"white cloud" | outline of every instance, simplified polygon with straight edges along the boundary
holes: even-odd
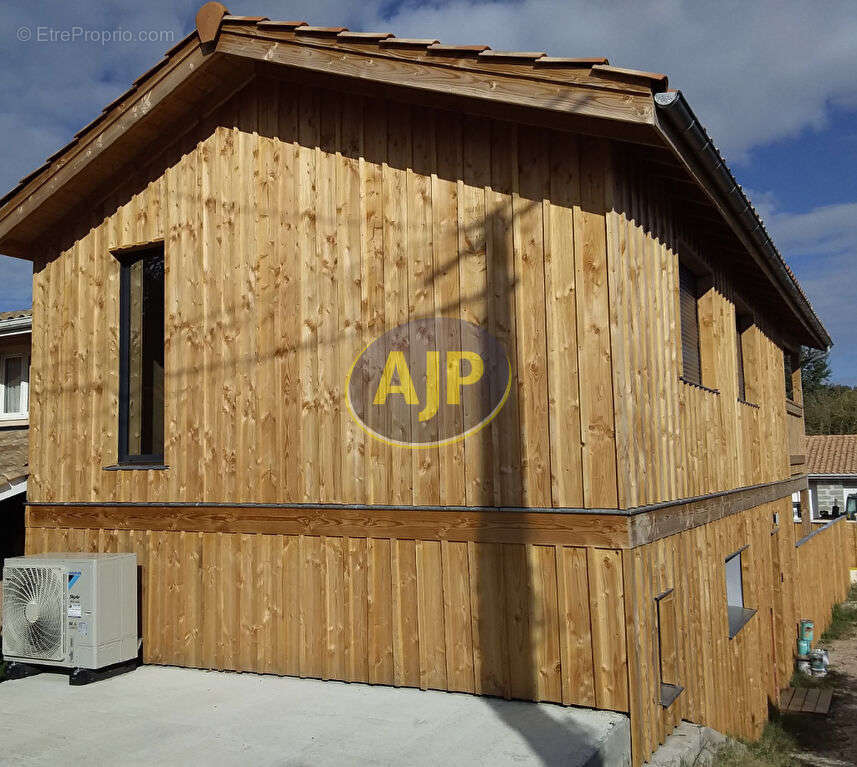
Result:
[[[375,0],[358,5],[332,0],[310,4],[242,0],[230,3],[233,12],[266,14],[274,18],[299,17],[327,24],[338,23],[395,32],[399,36],[436,37],[449,43],[484,43],[496,49],[545,50],[554,55],[605,56],[619,66],[669,73],[672,87],[682,89],[722,150],[740,162],[752,147],[826,125],[829,105],[857,104],[857,17],[853,0],[819,3],[791,0],[704,2],[669,0],[586,2],[579,0],[455,0],[448,2],[404,2],[384,14],[385,4]]]
[[[554,55],[607,56],[618,66],[667,72],[673,87],[682,89],[723,152],[739,163],[757,146],[827,125],[830,106],[857,107],[857,20],[853,0],[807,3],[803,0],[699,2],[656,0],[585,2],[581,0],[463,0],[393,3],[371,0],[359,4],[338,0],[287,3],[281,0],[229,0],[233,13],[261,14],[276,18],[301,18],[317,24],[344,24],[354,29],[391,31],[400,36],[436,37],[449,43],[486,43],[497,49],[545,50]],[[0,100],[4,105],[0,128],[0,188],[7,189],[37,166],[159,59],[169,44],[20,43],[14,33],[20,27],[112,29],[174,31],[176,40],[192,28],[194,13],[203,0],[152,0],[146,3],[49,0],[41,3],[0,5],[0,62]],[[848,317],[855,311],[842,270],[852,275],[857,247],[857,212],[853,203],[794,214],[779,212],[772,197],[754,197],[783,252],[792,260],[810,296],[840,342],[857,337]],[[11,263],[0,264],[0,309],[21,303],[29,280],[29,264]]]
[[[818,207],[802,214],[778,211],[775,196],[768,194],[760,196],[767,225],[782,252],[792,266],[812,303],[834,340],[832,357],[835,380],[857,386],[857,372],[836,373],[839,371],[857,371],[857,270],[857,202]]]

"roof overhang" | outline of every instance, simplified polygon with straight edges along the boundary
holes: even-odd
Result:
[[[757,212],[729,169],[725,161],[680,91],[667,91],[654,95],[658,116],[658,127],[668,145],[689,173],[696,178],[722,216],[745,246],[747,251],[777,290],[784,301],[795,311],[808,335],[806,344],[824,349],[832,345],[832,340],[812,308],[794,276],[773,242]]]

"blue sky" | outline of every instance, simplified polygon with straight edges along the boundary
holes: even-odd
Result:
[[[857,8],[853,1],[815,3],[793,0],[694,2],[659,0],[580,2],[576,0],[433,0],[429,2],[317,0],[310,2],[277,2],[273,0],[229,0],[231,12],[346,26],[356,30],[388,30],[400,36],[434,37],[450,43],[485,43],[496,49],[544,50],[554,55],[609,57],[614,65],[669,73],[671,86],[683,90],[746,189],[834,339],[833,380],[857,386],[857,58]],[[191,28],[200,2],[59,0],[6,0],[0,12],[0,188],[5,191],[67,141],[127,87]],[[0,311],[30,305],[30,264],[0,256]],[[152,42],[100,42],[95,31],[154,32]],[[49,41],[49,37],[77,27],[87,31],[89,40]]]

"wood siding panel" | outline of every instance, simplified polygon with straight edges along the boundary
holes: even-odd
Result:
[[[493,506],[616,506],[605,204],[607,144],[551,131],[456,115],[257,79],[162,151],[139,175],[111,193],[75,242],[52,245],[33,277],[38,316],[33,341],[34,450],[31,500],[375,503]],[[464,442],[406,454],[365,435],[344,407],[345,377],[360,350],[380,334],[418,316],[456,317],[486,328],[502,342],[512,364],[513,392],[495,422]],[[104,473],[116,459],[118,388],[118,265],[111,251],[163,238],[166,252],[165,470]],[[427,427],[414,418],[397,426],[403,437]],[[83,459],[76,448],[90,434]],[[452,423],[463,423],[468,414],[460,410]],[[69,435],[58,443],[45,435]]]
[[[141,621],[145,661],[150,663],[285,674],[447,690],[628,710],[624,665],[624,601],[620,551],[544,545],[376,539],[304,535],[274,535],[31,527],[27,539],[27,551],[134,551],[142,568],[143,606]],[[604,593],[610,593],[609,603],[599,602]]]

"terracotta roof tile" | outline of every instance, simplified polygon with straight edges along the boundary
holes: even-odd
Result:
[[[447,55],[474,56],[478,55],[485,51],[490,50],[490,46],[482,45],[451,45],[438,43],[434,43],[428,47],[429,52],[434,54]]]
[[[392,37],[383,40],[378,44],[382,47],[397,46],[427,47],[438,43],[437,39],[419,38],[400,38]]]
[[[384,32],[364,32],[342,31],[336,36],[340,40],[353,40],[369,42],[375,42],[388,39],[393,37],[392,33]]]
[[[349,31],[347,27],[341,26],[327,27],[306,25],[306,26],[297,27],[294,32],[297,34],[331,36],[338,36],[340,33]]]
[[[826,435],[810,436],[806,437],[807,461],[807,473],[812,474],[824,474],[857,475],[857,434],[853,435]]]
[[[539,66],[572,66],[584,68],[590,68],[596,65],[608,65],[608,58],[585,58],[563,57],[544,56],[535,62]]]
[[[306,21],[278,20],[267,20],[256,23],[258,28],[265,29],[292,29],[299,27],[308,26]]]
[[[544,52],[508,51],[500,51],[488,49],[483,51],[479,54],[480,58],[487,59],[492,59],[533,60],[546,56]]]

